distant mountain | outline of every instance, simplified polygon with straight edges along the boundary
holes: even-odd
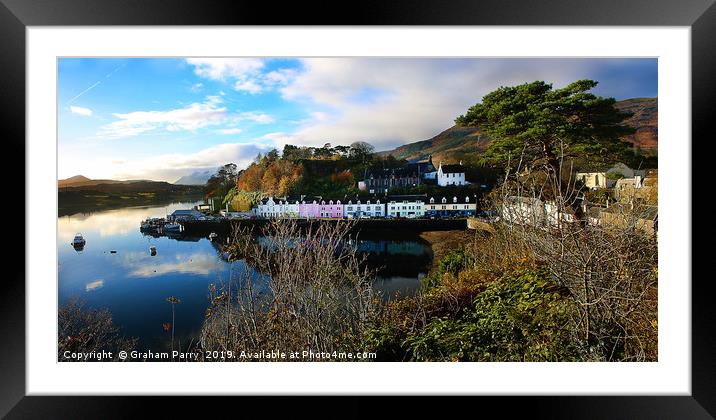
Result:
[[[90,179],[84,176],[80,175],[76,175],[76,176],[71,177],[64,180],[60,180],[58,183],[62,185],[70,185],[75,184],[86,183],[91,181]]]
[[[433,163],[437,166],[441,162],[456,163],[461,160],[466,163],[477,161],[490,143],[490,139],[477,127],[464,127],[454,126],[429,139],[403,145],[392,150],[377,152],[380,156],[392,155],[397,158],[411,161],[425,158],[430,154],[433,158]],[[647,155],[656,155],[658,142],[658,115],[657,98],[636,98],[616,102],[615,106],[619,109],[635,114],[624,123],[637,129],[634,135],[626,136],[624,140],[631,142],[637,150]]]
[[[635,147],[646,154],[651,154],[656,155],[658,143],[658,103],[657,98],[635,98],[617,102],[616,107],[622,111],[629,112],[635,115],[626,121],[627,125],[636,128],[636,133],[625,138],[628,141],[635,145]]]
[[[178,185],[204,185],[212,175],[214,173],[211,171],[200,171],[187,175],[183,176],[176,180],[173,184]]]
[[[75,187],[87,187],[99,185],[129,184],[147,182],[159,182],[161,181],[139,180],[118,180],[100,179],[94,180],[81,175],[77,175],[63,180],[58,180],[58,188]]]
[[[58,215],[66,215],[84,211],[142,205],[148,205],[178,201],[199,201],[203,196],[203,187],[193,185],[175,185],[164,181],[132,180],[121,181],[109,180],[93,180],[80,176],[76,176],[68,179],[58,181]]]

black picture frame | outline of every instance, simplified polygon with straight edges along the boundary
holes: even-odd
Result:
[[[716,7],[713,0],[553,0],[549,1],[467,0],[452,1],[368,0],[351,4],[336,1],[288,2],[278,7],[270,2],[227,1],[105,0],[0,0],[0,101],[5,153],[15,162],[24,162],[25,152],[25,42],[27,26],[116,25],[563,25],[575,26],[590,25],[690,26],[692,36],[692,138],[705,140],[713,137],[708,124],[715,114],[716,70]],[[496,409],[511,416],[522,414],[535,418],[710,418],[716,416],[716,341],[711,326],[716,318],[708,281],[692,282],[692,391],[690,396],[482,397],[470,405],[475,412],[489,413]],[[204,405],[192,398],[146,397],[25,397],[25,267],[17,255],[10,264],[0,290],[0,355],[0,414],[12,418],[124,418],[147,413],[145,404],[159,404],[164,418]],[[347,396],[330,401],[341,407],[341,417],[352,416],[364,418],[377,412],[375,405]],[[380,413],[398,412],[403,418],[416,411],[424,414],[443,405],[423,402],[390,402]],[[317,404],[312,399],[292,402],[277,405],[263,396],[259,402],[238,402],[238,407],[267,407],[285,408],[294,413]],[[25,226],[32,220],[20,225],[17,214],[6,228],[17,229],[5,234],[13,240],[12,247],[25,256]],[[12,200],[15,204],[30,193],[14,178]],[[705,254],[711,250],[697,247],[692,245],[692,261],[709,261]],[[703,181],[692,175],[694,185]],[[12,171],[17,178],[18,168]]]

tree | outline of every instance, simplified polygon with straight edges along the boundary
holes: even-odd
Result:
[[[350,150],[349,157],[364,163],[371,157],[374,152],[375,148],[370,144],[366,142],[361,141],[357,141],[350,145]]]
[[[223,199],[230,189],[234,187],[239,175],[236,164],[232,163],[228,163],[218,168],[217,172],[210,177],[205,186],[205,194],[209,197],[215,197]]]
[[[279,154],[277,150],[275,149],[270,150],[265,156],[264,160],[266,165],[269,165],[279,159]]]
[[[561,89],[553,89],[551,84],[539,81],[511,87],[502,87],[484,96],[483,101],[469,108],[467,113],[458,117],[456,123],[462,126],[479,126],[493,139],[484,157],[491,163],[506,165],[520,161],[532,169],[541,169],[550,174],[558,174],[563,158],[579,158],[588,159],[592,162],[624,158],[631,151],[631,145],[621,140],[622,136],[633,133],[633,129],[622,124],[631,114],[619,111],[614,107],[615,99],[599,97],[589,92],[598,82],[590,80],[579,80]]]
[[[339,145],[333,148],[334,150],[339,156],[344,157],[348,157],[350,154],[351,149],[349,146]]]

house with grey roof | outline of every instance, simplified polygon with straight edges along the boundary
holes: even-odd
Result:
[[[470,183],[465,180],[465,169],[460,161],[458,165],[452,164],[443,164],[441,162],[437,171],[437,182],[438,186],[467,185]]]

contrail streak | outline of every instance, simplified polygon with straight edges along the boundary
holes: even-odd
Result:
[[[67,106],[83,95],[97,86],[101,84],[101,80],[95,83],[68,101]],[[125,65],[124,63],[113,70],[104,77],[108,79],[115,73]]]
[[[101,84],[101,81],[98,81],[68,101],[67,104],[70,104],[83,95],[87,92],[94,88],[100,84]]]

